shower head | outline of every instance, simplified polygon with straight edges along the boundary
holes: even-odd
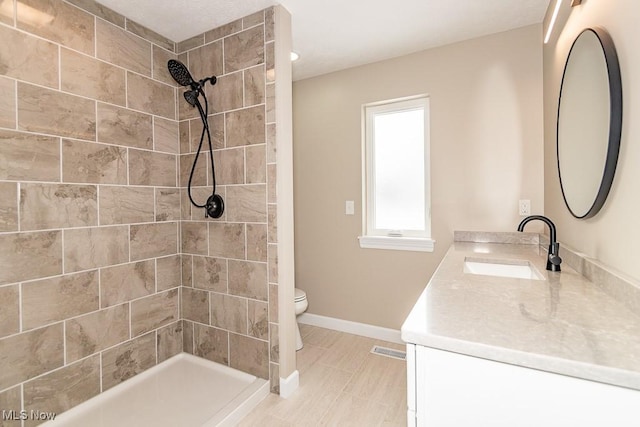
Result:
[[[191,86],[196,83],[192,77],[186,66],[182,62],[172,59],[170,59],[167,64],[168,69],[171,75],[175,81],[179,84],[183,86]],[[195,105],[193,104],[190,102],[191,105]],[[188,103],[190,101],[187,99]],[[186,93],[185,96],[186,99]]]
[[[196,103],[198,103],[198,91],[199,90],[195,89],[193,90],[187,91],[183,94],[185,99],[192,107],[196,106]]]

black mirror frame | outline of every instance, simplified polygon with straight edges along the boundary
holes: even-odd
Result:
[[[604,205],[612,185],[618,160],[621,137],[623,112],[623,102],[621,76],[617,53],[612,39],[605,29],[598,27],[584,29],[573,42],[565,63],[559,97],[556,130],[556,155],[559,179],[563,197],[565,204],[572,215],[579,219],[587,219],[596,215]],[[610,115],[609,130],[607,154],[602,178],[598,192],[590,209],[582,216],[577,215],[570,207],[566,197],[562,183],[562,177],[560,169],[559,148],[560,105],[562,101],[562,88],[564,84],[565,75],[571,52],[580,36],[586,32],[593,32],[598,39],[603,50],[607,67],[609,84],[610,106]]]

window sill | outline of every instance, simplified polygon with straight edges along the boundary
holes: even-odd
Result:
[[[430,238],[400,237],[376,236],[359,236],[358,239],[361,248],[374,249],[378,249],[401,250],[410,251],[433,252],[435,241]]]

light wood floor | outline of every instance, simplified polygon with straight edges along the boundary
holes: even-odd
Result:
[[[387,426],[406,426],[406,365],[404,361],[369,353],[374,344],[404,350],[404,346],[317,327],[300,325],[304,348],[297,352],[297,365],[300,376],[300,386],[292,396],[287,399],[271,394],[252,411],[239,425],[244,427],[293,426],[353,426],[364,427]]]

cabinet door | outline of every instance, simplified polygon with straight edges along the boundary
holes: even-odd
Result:
[[[488,360],[420,346],[416,346],[416,407],[417,425],[433,427],[453,426],[530,427],[603,426],[638,426],[640,422],[640,392],[633,390]]]

